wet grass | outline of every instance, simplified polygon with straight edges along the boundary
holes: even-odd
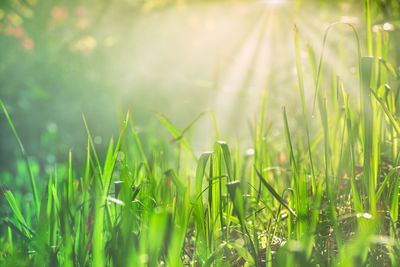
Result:
[[[368,57],[361,57],[359,38],[351,25],[347,25],[355,37],[359,67],[359,94],[350,94],[339,76],[329,89],[324,84],[324,52],[317,63],[312,46],[307,47],[315,89],[314,103],[307,103],[304,94],[304,81],[300,51],[299,31],[295,27],[294,34],[299,94],[303,123],[302,134],[291,129],[291,116],[282,108],[285,148],[274,145],[270,136],[271,125],[266,124],[266,91],[261,99],[257,123],[252,124],[249,136],[253,144],[252,149],[244,152],[237,146],[222,140],[213,111],[201,113],[182,130],[177,129],[171,121],[161,114],[156,116],[173,138],[169,144],[160,140],[142,140],[136,130],[133,119],[128,111],[117,139],[111,138],[105,158],[98,157],[90,132],[90,123],[83,118],[88,138],[85,169],[74,169],[71,151],[66,172],[56,168],[51,174],[45,187],[38,187],[31,164],[4,104],[0,103],[25,160],[34,201],[29,203],[3,185],[2,192],[14,215],[3,220],[8,228],[7,236],[1,238],[0,263],[4,266],[183,266],[395,266],[399,265],[399,143],[400,128],[397,115],[399,110],[399,88],[389,86],[399,80],[398,72],[390,65],[388,32],[367,33]],[[211,146],[212,150],[197,157],[191,147],[189,135],[192,127],[201,117],[208,117],[214,124],[216,142]],[[329,31],[339,24],[329,26],[324,39],[324,48],[329,40]],[[311,127],[310,121],[320,120],[317,127]],[[367,23],[370,27],[369,15],[367,11]]]

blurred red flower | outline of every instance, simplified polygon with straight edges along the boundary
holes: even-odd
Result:
[[[54,7],[51,12],[52,17],[53,17],[57,19],[64,19],[68,17],[68,10],[66,8],[60,7]]]
[[[20,38],[24,36],[24,29],[21,27],[17,27],[13,29],[12,33],[14,37],[19,38]]]
[[[83,6],[81,6],[76,9],[76,14],[81,17],[83,17],[87,15],[87,9]]]
[[[34,47],[34,41],[30,38],[26,37],[28,38],[24,38],[21,43],[22,47],[26,50],[32,50]]]

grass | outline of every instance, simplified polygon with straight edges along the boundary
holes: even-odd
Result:
[[[266,92],[261,100],[258,122],[251,126],[252,149],[246,153],[222,140],[215,115],[211,111],[200,114],[183,129],[179,130],[162,114],[156,115],[174,139],[167,144],[161,140],[141,140],[129,111],[120,127],[120,136],[110,139],[105,159],[98,156],[89,129],[89,123],[83,118],[88,137],[86,161],[82,170],[74,167],[72,162],[73,153],[69,153],[66,173],[57,168],[51,174],[45,187],[37,187],[32,165],[4,104],[0,101],[1,107],[16,139],[25,162],[34,200],[28,203],[18,194],[14,195],[5,185],[2,189],[3,196],[9,204],[13,216],[3,219],[7,226],[7,236],[0,238],[0,265],[8,266],[196,266],[398,266],[400,258],[399,229],[399,142],[400,128],[397,115],[400,105],[398,88],[389,85],[398,81],[399,75],[390,63],[388,33],[367,31],[367,43],[368,57],[362,57],[358,35],[351,25],[347,25],[355,35],[359,68],[359,93],[355,94],[345,87],[340,77],[335,77],[330,89],[325,84],[329,71],[324,69],[324,52],[317,63],[312,45],[307,47],[315,89],[314,104],[307,105],[304,90],[304,81],[300,51],[299,30],[295,27],[294,34],[299,93],[303,122],[304,140],[290,128],[291,118],[282,108],[286,149],[274,146],[269,135],[271,127],[266,125]],[[190,145],[190,133],[194,124],[202,117],[209,116],[214,125],[216,142],[212,146],[213,150],[196,156]],[[329,42],[329,31],[340,24],[329,26],[324,37],[323,47]],[[365,1],[368,29],[370,29],[369,1]],[[317,117],[320,121],[316,127],[310,125]],[[310,120],[309,112],[316,118]]]

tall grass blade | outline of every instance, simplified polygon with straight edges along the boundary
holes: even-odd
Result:
[[[31,186],[34,199],[34,203],[36,212],[37,220],[39,220],[40,210],[40,202],[39,197],[33,172],[32,167],[21,140],[14,126],[5,106],[4,105],[2,100],[0,98],[0,105],[9,124],[20,149],[22,155],[24,159],[29,173]]]
[[[4,195],[8,202],[17,220],[22,226],[24,232],[26,236],[26,237],[30,238],[32,237],[30,232],[28,231],[26,223],[24,218],[21,212],[13,195],[11,191],[7,190],[5,190]]]
[[[197,160],[197,159],[189,143],[186,138],[183,137],[183,133],[180,132],[165,116],[161,114],[157,114],[157,117],[173,137],[173,140],[177,140],[188,153],[196,162]]]
[[[277,201],[284,207],[294,216],[296,217],[297,216],[295,212],[286,202],[275,190],[264,178],[261,174],[257,169],[255,169],[258,176],[260,180],[261,180],[263,184]]]

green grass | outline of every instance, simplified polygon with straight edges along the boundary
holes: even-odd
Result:
[[[266,126],[267,92],[262,97],[257,123],[253,124],[249,138],[253,141],[253,153],[246,153],[238,146],[222,140],[214,112],[202,112],[180,131],[162,113],[156,116],[173,138],[168,144],[162,140],[141,139],[129,111],[120,127],[120,136],[110,139],[105,158],[98,157],[90,132],[90,123],[83,119],[88,139],[84,169],[77,168],[72,164],[74,155],[70,151],[65,171],[56,167],[45,186],[37,187],[32,165],[4,104],[0,101],[1,107],[16,139],[27,168],[27,178],[30,182],[33,200],[27,203],[21,194],[14,194],[5,185],[2,189],[3,198],[9,203],[12,216],[2,219],[7,226],[7,235],[0,239],[0,265],[6,266],[266,266],[398,266],[400,259],[399,226],[399,139],[400,131],[398,112],[400,107],[399,90],[396,86],[399,76],[388,54],[389,44],[387,32],[371,33],[370,2],[365,0],[367,19],[367,57],[362,57],[360,39],[351,24],[349,30],[354,33],[359,67],[359,93],[355,94],[345,87],[340,77],[334,77],[334,82],[329,82],[329,70],[324,69],[324,50],[329,40],[329,31],[340,24],[330,25],[323,39],[323,50],[318,62],[311,44],[307,48],[315,92],[314,103],[306,103],[303,68],[301,57],[301,32],[295,27],[294,36],[300,105],[303,119],[301,134],[291,128],[292,118],[282,108],[285,149],[273,144],[270,137],[270,126]],[[196,156],[191,146],[190,135],[194,124],[202,117],[210,119],[215,127],[215,143],[210,145],[213,150]],[[315,119],[309,119],[311,111]]]

